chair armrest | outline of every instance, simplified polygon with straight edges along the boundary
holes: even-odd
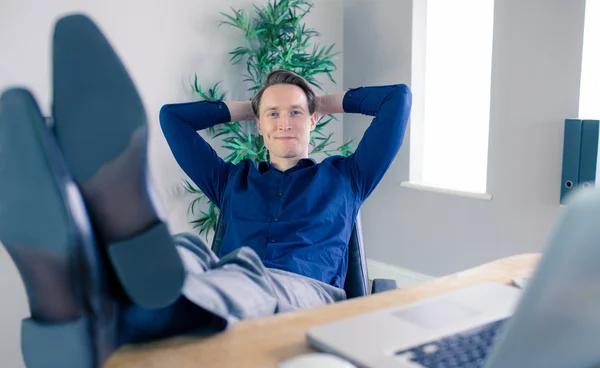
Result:
[[[375,279],[374,281],[373,279],[372,291],[371,293],[373,294],[386,291],[389,291],[397,288],[397,285],[395,280],[389,279]]]

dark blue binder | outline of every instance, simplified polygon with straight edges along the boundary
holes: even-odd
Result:
[[[600,120],[583,120],[582,123],[580,157],[578,184],[579,186],[590,187],[595,185],[598,153],[598,145],[600,129]]]
[[[563,151],[562,174],[560,198],[560,203],[564,203],[567,196],[577,187],[579,180],[580,152],[581,148],[582,126],[582,120],[578,119],[566,119],[564,129],[564,140]]]

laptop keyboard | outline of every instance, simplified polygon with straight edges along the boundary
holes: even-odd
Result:
[[[397,352],[397,355],[411,354],[410,361],[417,363],[427,368],[479,368],[483,367],[486,357],[495,340],[496,334],[500,328],[507,319],[503,319],[495,322],[462,332],[460,334],[454,335],[413,348]]]

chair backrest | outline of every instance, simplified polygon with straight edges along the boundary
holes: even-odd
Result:
[[[354,224],[348,246],[348,268],[344,288],[347,298],[351,298],[369,295],[369,282],[367,268],[367,263],[362,232],[360,211],[359,212]]]
[[[348,246],[348,267],[344,287],[347,298],[359,297],[368,295],[368,277],[366,257],[364,249],[360,217],[359,213],[354,224]],[[219,216],[211,248],[218,255],[220,252],[221,246],[225,232],[225,227]]]

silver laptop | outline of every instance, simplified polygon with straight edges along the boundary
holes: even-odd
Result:
[[[340,356],[360,367],[376,368],[409,367],[561,368],[583,368],[600,367],[600,191],[595,189],[583,189],[573,193],[561,214],[538,265],[524,291],[508,285],[487,283],[437,296],[399,307],[373,312],[311,329],[306,333],[309,344],[319,350]]]

